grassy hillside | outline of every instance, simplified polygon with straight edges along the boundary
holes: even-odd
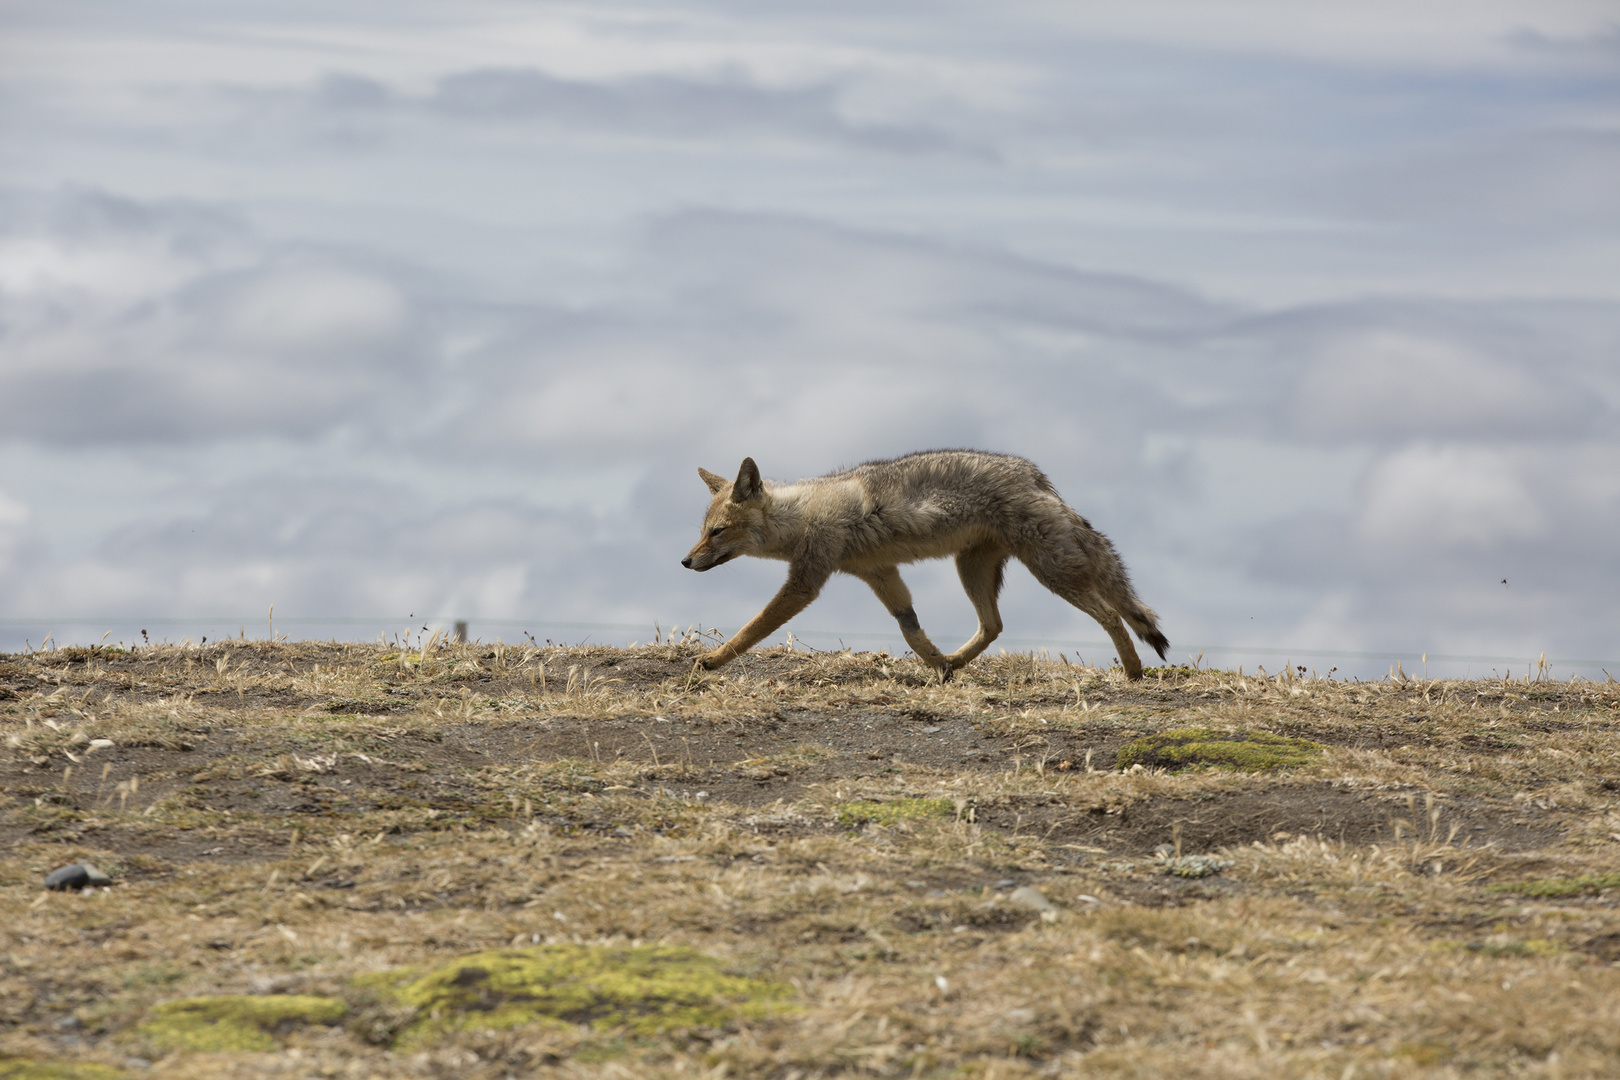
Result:
[[[1620,1075],[1620,684],[1520,681],[1336,681],[1165,668],[1132,686],[1118,674],[1025,654],[984,658],[943,687],[902,657],[763,650],[714,675],[693,671],[695,640],[630,649],[250,643],[0,656],[0,830],[8,855],[0,869],[0,1077],[391,1077],[620,1076],[1595,1077]],[[44,893],[45,873],[82,858],[113,877],[111,888]]]

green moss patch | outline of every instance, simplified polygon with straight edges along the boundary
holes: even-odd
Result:
[[[955,818],[957,810],[954,800],[939,798],[901,798],[887,801],[855,801],[838,804],[835,808],[838,825],[849,827],[868,822],[884,825],[891,825],[903,820],[938,818]]]
[[[94,1064],[63,1064],[14,1059],[0,1061],[0,1080],[122,1080],[130,1074],[112,1067]]]
[[[1139,764],[1146,768],[1165,768],[1173,771],[1199,766],[1210,766],[1241,771],[1256,772],[1310,765],[1317,760],[1324,747],[1309,740],[1253,731],[1226,731],[1204,728],[1188,728],[1168,731],[1134,740],[1121,749],[1115,762],[1123,769]]]
[[[756,1019],[784,1009],[791,987],[727,974],[713,958],[684,947],[602,947],[563,945],[486,951],[464,957],[428,971],[407,968],[358,978],[355,985],[378,994],[385,1002],[411,1010],[411,1017],[397,1034],[396,1044],[412,1045],[449,1032],[478,1029],[506,1029],[528,1024],[581,1025],[600,1031],[624,1029],[637,1036],[685,1028],[720,1027],[735,1019]]]
[[[1554,878],[1493,885],[1488,887],[1488,891],[1502,893],[1513,893],[1535,898],[1560,898],[1595,894],[1608,889],[1620,887],[1620,872],[1600,875],[1587,875],[1570,878]]]
[[[344,1016],[348,1007],[340,1000],[324,997],[295,995],[243,996],[239,994],[182,999],[161,1004],[138,1026],[138,1032],[162,1049],[213,1052],[276,1050],[278,1044],[275,1036],[294,1026],[304,1024],[334,1024]]]

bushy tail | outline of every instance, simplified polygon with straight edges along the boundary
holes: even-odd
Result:
[[[1090,523],[1069,507],[1069,512],[1082,534],[1082,545],[1093,550],[1108,566],[1099,568],[1098,581],[1107,595],[1107,600],[1139,638],[1155,650],[1161,660],[1166,659],[1169,641],[1157,626],[1157,615],[1137,597],[1126,569],[1111,541],[1091,527]]]
[[[1132,606],[1121,611],[1121,615],[1137,636],[1155,650],[1161,660],[1165,660],[1169,645],[1168,638],[1157,628],[1157,615],[1144,605],[1132,594],[1129,598]]]

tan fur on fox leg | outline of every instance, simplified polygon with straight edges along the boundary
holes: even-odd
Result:
[[[981,544],[959,553],[955,559],[959,579],[977,614],[978,628],[974,636],[958,650],[945,658],[953,670],[964,667],[986,649],[999,635],[1003,628],[997,603],[1008,555],[999,545]]]
[[[1128,633],[1123,623],[1117,615],[1112,615],[1107,620],[1099,619],[1114,644],[1127,678],[1133,681],[1143,679],[1143,669],[1142,664]]]
[[[729,662],[775,631],[810,604],[818,595],[830,574],[825,572],[813,572],[790,568],[788,580],[763,610],[722,646],[700,657],[699,664],[707,670],[713,670]]]
[[[947,660],[922,629],[915,613],[911,595],[896,567],[890,566],[856,574],[871,587],[878,598],[896,619],[907,643],[920,660],[930,668],[941,673],[942,680],[949,678],[950,672]]]

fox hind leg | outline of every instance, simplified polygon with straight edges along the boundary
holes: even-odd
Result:
[[[896,618],[906,642],[917,656],[930,668],[941,673],[943,679],[949,677],[950,668],[947,660],[922,630],[914,610],[911,594],[899,574],[897,567],[889,566],[857,575],[870,586],[889,612]]]
[[[1143,676],[1143,667],[1126,627],[1118,615],[1110,612],[1106,618],[1089,611],[1108,633],[1118,653],[1127,678],[1131,680],[1140,680]]]
[[[1062,565],[1059,558],[1031,552],[1029,557],[1021,557],[1038,581],[1047,588],[1096,620],[1109,635],[1128,679],[1139,680],[1144,675],[1141,661],[1118,612],[1098,594],[1092,576],[1086,569]]]
[[[997,603],[1004,580],[1004,570],[1009,554],[997,544],[984,543],[970,547],[958,553],[955,559],[959,577],[978,618],[978,630],[970,640],[945,659],[953,670],[966,666],[998,637],[1003,627]]]

